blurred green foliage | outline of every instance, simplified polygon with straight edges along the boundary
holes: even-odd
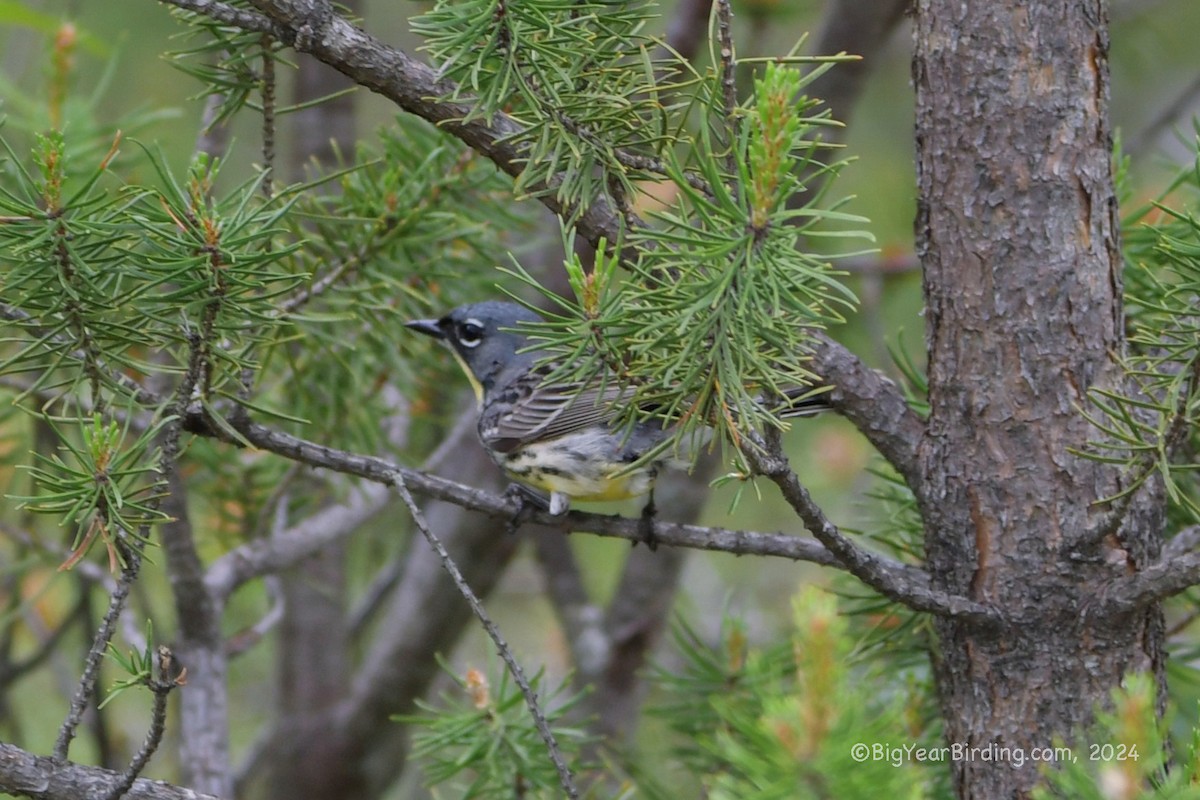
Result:
[[[260,199],[256,120],[234,117],[230,155],[218,165],[192,159],[203,103],[199,86],[164,60],[164,51],[192,48],[167,10],[150,3],[0,2],[0,133],[8,144],[2,214],[19,217],[54,195],[80,213],[58,226],[8,225],[5,234],[29,271],[3,287],[51,313],[61,312],[71,286],[39,283],[54,243],[65,238],[97,271],[79,277],[108,302],[63,314],[133,373],[149,369],[148,342],[164,350],[187,343],[167,336],[161,306],[134,320],[129,302],[172,281],[172,292],[210,288],[213,277],[198,258],[188,279],[155,254],[215,227],[234,238],[240,285],[252,303],[296,292],[300,281],[338,269],[356,274],[350,290],[309,302],[296,295],[299,311],[284,321],[263,308],[240,309],[262,325],[249,329],[234,320],[225,330],[232,352],[213,388],[236,395],[244,358],[262,369],[262,410],[349,449],[378,450],[383,378],[399,378],[428,410],[446,405],[449,370],[393,333],[407,315],[453,306],[512,278],[496,271],[468,284],[458,277],[530,250],[531,206],[511,202],[510,185],[488,164],[368,92],[357,92],[364,128],[375,131],[342,169],[309,180],[337,185],[337,193],[287,191]],[[684,666],[660,672],[654,698],[662,714],[644,726],[647,754],[666,752],[685,761],[715,798],[745,798],[775,777],[805,785],[828,773],[849,781],[835,796],[878,796],[872,786],[906,797],[938,780],[920,767],[847,765],[851,731],[868,731],[880,741],[930,737],[927,676],[910,657],[925,647],[927,630],[874,598],[851,598],[849,627],[816,595],[805,595],[793,615],[777,601],[805,581],[823,580],[815,570],[720,557],[696,558],[679,605],[694,621],[674,642]],[[893,370],[888,347],[906,352],[920,374],[920,277],[908,267],[914,200],[907,48],[894,41],[884,52],[867,54],[873,76],[849,126],[839,190],[851,198],[839,211],[868,219],[886,269],[848,279],[864,308],[835,333],[877,366]],[[1113,120],[1132,142],[1200,71],[1193,32],[1200,28],[1200,5],[1191,0],[1113,4]],[[871,450],[847,423],[833,419],[796,428],[787,439],[793,463],[831,518],[879,534],[906,557],[915,555],[916,521],[902,489],[866,474]],[[200,544],[209,553],[262,533],[257,515],[286,466],[253,455],[231,460],[210,442],[191,444],[191,483],[211,535]],[[36,476],[51,490],[96,474],[96,460],[153,455],[152,430],[129,433],[109,425],[57,437],[63,457]],[[817,28],[823,4],[752,2],[737,4],[743,55],[786,53],[801,31]],[[514,583],[500,591],[498,617],[522,647],[548,661],[552,684],[565,668],[548,610]],[[28,611],[52,626],[70,610],[55,588],[59,556],[2,563],[20,594],[0,625]],[[11,391],[0,409],[0,478],[7,494],[34,497],[27,475],[10,467],[53,432],[53,417],[41,424],[13,414]],[[1172,693],[1181,699],[1175,733],[1193,729],[1200,686],[1194,671],[1196,592],[1168,610],[1181,639],[1171,670]],[[1167,131],[1135,151],[1128,192],[1132,207],[1168,188],[1180,160]],[[1156,762],[1067,769],[1053,784],[1060,797],[1098,796],[1115,769],[1135,794],[1158,779]],[[798,530],[798,523],[770,496],[728,514],[732,487],[715,491],[703,522],[734,527]],[[1144,688],[1132,685],[1091,743],[1152,739]],[[268,655],[237,661],[232,686],[245,717],[235,720],[234,740],[246,742],[269,675]],[[408,15],[423,9],[426,29],[439,25],[436,6],[378,4],[367,13],[375,34],[417,50]],[[1134,261],[1195,247],[1195,219],[1177,210],[1168,249],[1137,226],[1126,237]],[[134,483],[105,486],[125,525],[137,527],[150,516],[140,501],[154,488],[140,464],[125,473]],[[626,545],[587,539],[573,543],[598,569],[587,578],[603,590]],[[232,631],[252,623],[267,600],[254,587],[236,597],[226,621]],[[17,703],[16,716],[39,723],[38,698],[54,691],[51,678],[38,676]],[[386,535],[364,536],[371,566],[404,546],[390,525]],[[42,505],[76,523],[65,545],[82,544],[93,521],[43,499]],[[656,17],[631,3],[626,26],[660,33],[671,14]],[[873,681],[886,688],[873,707],[848,694],[851,681]],[[414,449],[429,452],[445,424],[429,413]],[[610,152],[563,153],[583,177]],[[905,669],[883,676],[866,654],[877,648]],[[453,67],[461,74],[499,69],[485,52],[478,63]],[[51,364],[55,351],[20,352],[29,367]],[[725,627],[722,603],[752,620],[740,628]],[[331,323],[360,320],[352,341],[332,333]],[[208,299],[201,293],[183,312],[199,325]],[[463,647],[463,659],[476,658],[488,645],[473,635]],[[193,227],[177,225],[190,208],[212,212]],[[577,80],[589,64],[566,57],[560,67]],[[141,584],[147,595],[165,596],[162,580],[150,575]],[[19,174],[36,150],[43,172]],[[502,687],[492,722],[511,705]],[[170,375],[182,367],[178,359],[155,367]],[[108,267],[120,261],[140,268],[123,274]],[[35,730],[27,738],[35,746],[49,731]]]

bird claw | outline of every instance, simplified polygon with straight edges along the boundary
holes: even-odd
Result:
[[[521,484],[511,483],[504,492],[505,500],[517,503],[517,510],[508,521],[506,525],[506,532],[511,535],[516,533],[519,528],[531,519],[536,512],[551,510],[551,506],[546,499],[529,488]]]
[[[639,532],[641,536],[641,540],[652,553],[658,549],[658,538],[656,533],[655,522],[657,511],[652,494],[643,508],[639,522]],[[634,540],[631,546],[636,546],[639,540]]]

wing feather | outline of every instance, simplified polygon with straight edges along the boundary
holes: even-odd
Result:
[[[540,376],[530,376],[533,380],[520,382],[488,404],[481,417],[480,435],[490,448],[508,453],[533,441],[552,439],[597,425],[609,425],[617,415],[612,406],[630,393],[612,382],[548,386],[541,382]]]

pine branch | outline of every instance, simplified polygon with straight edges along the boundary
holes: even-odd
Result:
[[[1100,608],[1095,613],[1101,616],[1129,613],[1184,591],[1200,583],[1200,552],[1195,551],[1179,554],[1169,548],[1156,563],[1131,575],[1121,577],[1103,586],[1096,597]],[[1194,535],[1188,540],[1195,541]]]
[[[993,626],[1000,621],[1000,612],[995,608],[932,588],[925,582],[917,582],[881,556],[861,549],[848,539],[824,514],[790,468],[776,437],[772,442],[750,433],[748,445],[742,450],[751,466],[778,486],[783,496],[812,534],[836,556],[847,571],[881,594],[912,609]]]
[[[385,492],[373,492],[314,513],[282,535],[255,540],[237,547],[217,559],[208,569],[204,579],[206,589],[216,603],[222,603],[239,587],[256,578],[285,571],[334,543],[344,540],[383,508],[386,496]]]
[[[823,333],[813,335],[811,368],[833,389],[823,396],[833,408],[847,418],[897,471],[921,502],[923,481],[918,460],[918,448],[925,432],[925,422],[909,405],[900,388],[880,371],[869,368],[852,352]]]
[[[526,166],[527,147],[517,143],[524,130],[514,119],[500,112],[486,119],[471,115],[471,103],[440,100],[456,93],[455,85],[439,76],[434,69],[387,45],[334,14],[325,13],[326,5],[304,17],[305,5],[277,0],[259,0],[254,4],[269,17],[202,0],[162,0],[168,4],[192,10],[246,30],[268,33],[288,46],[307,52],[360,84],[386,97],[403,109],[434,124],[489,159],[509,176],[520,177]],[[833,368],[858,362],[854,355],[833,341],[818,341],[830,370],[823,370],[821,359],[814,363],[814,370],[825,384],[839,386],[846,406],[858,409],[851,419],[888,459],[896,458],[901,462],[893,465],[916,488],[915,428],[909,415],[890,416],[888,412],[903,407],[903,394],[883,378],[843,383],[843,377]],[[564,176],[555,176],[544,185],[530,184],[526,191],[563,218],[574,218],[576,227],[594,247],[602,240],[622,241],[623,218],[607,199],[598,195],[582,212],[564,205],[556,190]],[[854,396],[859,386],[871,390],[868,396]],[[869,409],[872,403],[882,404],[873,414]],[[634,259],[632,250],[624,255]]]
[[[1157,562],[1149,567],[1105,585],[1101,590],[1097,599],[1100,606],[1099,614],[1128,613],[1182,592],[1200,583],[1200,553],[1196,549],[1200,544],[1200,525],[1192,525],[1180,531],[1165,545]]]
[[[1128,468],[1128,489],[1114,499],[1099,502],[1109,502],[1108,510],[1091,529],[1084,532],[1077,544],[1084,547],[1095,545],[1118,532],[1135,500],[1140,500],[1144,491],[1154,491],[1155,476],[1159,473],[1162,458],[1170,459],[1187,440],[1192,430],[1189,414],[1189,408],[1200,389],[1200,353],[1197,353],[1186,366],[1187,374],[1165,427],[1161,440],[1161,447],[1147,449]]]
[[[164,646],[160,646],[157,660],[158,678],[151,677],[145,680],[153,695],[151,723],[143,743],[116,785],[103,795],[103,800],[119,800],[127,795],[157,749],[165,732],[167,702],[170,692],[184,684],[187,670],[174,677],[174,661],[170,650]]]
[[[739,120],[737,113],[736,63],[733,39],[731,0],[716,0],[715,5],[716,10],[719,47],[718,58],[721,71],[722,100],[725,119],[725,134],[727,138],[726,169],[731,176],[738,174],[736,154]]]
[[[226,421],[244,440],[255,447],[310,466],[325,468],[388,485],[395,473],[401,475],[411,491],[500,519],[510,520],[519,510],[516,501],[432,475],[401,467],[380,458],[342,451],[282,433],[245,419],[231,419]],[[656,538],[661,545],[734,553],[740,555],[772,556],[830,566],[840,566],[841,562],[819,543],[801,537],[658,522],[655,527]],[[543,525],[625,539],[631,542],[644,541],[642,520],[574,511],[569,512],[565,519],[537,510],[530,520]],[[184,430],[239,446],[244,444],[205,420],[201,411],[195,408],[184,420]],[[918,582],[928,580],[920,569],[885,559],[891,568]],[[253,558],[256,563],[281,556],[271,550],[269,541],[253,544],[263,550]],[[269,571],[275,567],[247,567]],[[257,550],[240,551],[246,557]]]
[[[111,770],[72,763],[50,757],[35,755],[14,745],[0,742],[0,793],[37,800],[77,800],[81,798],[97,797],[121,779],[120,774]],[[138,778],[124,796],[125,800],[223,800],[218,797],[163,782]]]

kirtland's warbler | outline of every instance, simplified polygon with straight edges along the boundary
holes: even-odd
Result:
[[[618,426],[620,404],[627,401],[629,390],[620,388],[615,380],[594,380],[583,384],[546,382],[549,367],[539,366],[548,353],[529,349],[529,340],[518,328],[523,324],[543,321],[537,314],[513,302],[489,301],[457,307],[439,319],[416,320],[406,323],[409,328],[447,343],[471,382],[479,403],[478,433],[486,451],[511,479],[549,494],[549,512],[555,515],[566,513],[572,500],[589,501],[621,500],[650,493],[659,470],[676,462],[667,455],[639,461],[673,432],[657,420],[640,421],[632,426]],[[786,416],[809,415],[828,408],[821,396],[811,396],[812,388],[803,388],[783,411]],[[653,513],[651,501],[645,513]]]

